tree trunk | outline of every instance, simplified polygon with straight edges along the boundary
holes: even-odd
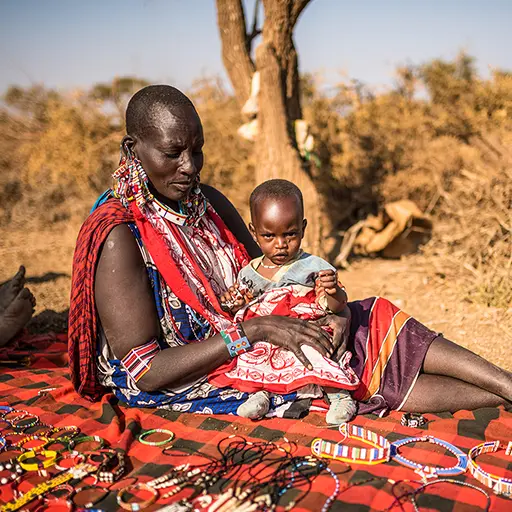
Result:
[[[308,251],[325,258],[328,250],[322,242],[332,229],[324,198],[320,195],[311,175],[311,163],[303,160],[298,150],[295,134],[295,121],[302,118],[299,85],[298,59],[293,40],[293,30],[299,16],[310,0],[263,0],[265,19],[262,32],[264,40],[256,47],[256,64],[253,68],[260,72],[260,88],[258,102],[258,135],[255,148],[258,161],[256,172],[256,184],[272,178],[286,179],[296,184],[303,193],[308,226],[303,246]],[[249,98],[252,72],[247,64],[250,49],[247,44],[242,44],[243,34],[247,42],[246,26],[241,0],[217,0],[218,18],[223,50],[223,60],[241,106]]]

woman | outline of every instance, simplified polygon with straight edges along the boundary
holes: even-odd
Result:
[[[362,382],[354,395],[359,401],[359,413],[385,413],[392,409],[422,412],[450,411],[502,404],[512,400],[512,375],[437,335],[383,299],[375,298],[353,303],[338,317],[334,315],[315,323],[284,317],[255,318],[234,326],[216,300],[233,284],[240,268],[259,253],[235,207],[216,189],[198,184],[203,162],[203,133],[199,116],[188,98],[171,86],[149,86],[136,93],[129,103],[126,115],[127,134],[122,141],[124,160],[114,175],[113,198],[104,197],[82,228],[78,238],[74,261],[69,331],[71,376],[78,393],[95,400],[108,388],[129,405],[163,407],[181,411],[212,413],[234,413],[248,395],[228,388],[218,389],[207,382],[206,375],[260,339],[291,350],[305,365],[310,364],[300,347],[307,344],[327,356],[347,348],[353,352],[354,370]],[[300,415],[311,401],[301,400],[321,396],[315,387],[298,393],[275,397],[270,414]],[[321,324],[334,328],[334,341],[329,340]]]

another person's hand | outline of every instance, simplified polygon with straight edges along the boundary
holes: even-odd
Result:
[[[333,348],[332,359],[338,362],[342,355],[347,349],[348,341],[350,333],[350,329],[351,313],[349,308],[345,307],[343,311],[337,315],[328,315],[313,322],[315,324],[320,327],[329,327],[332,332],[331,344]]]
[[[313,369],[312,365],[302,350],[301,346],[307,345],[315,349],[326,357],[331,357],[334,351],[329,334],[317,323],[299,319],[281,316],[273,316],[260,317],[244,322],[243,327],[248,338],[251,343],[255,343],[259,341],[265,341],[277,346],[290,350],[301,362],[308,369]]]

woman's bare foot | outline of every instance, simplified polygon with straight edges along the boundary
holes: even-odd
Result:
[[[23,288],[25,283],[25,266],[20,266],[18,271],[14,277],[0,286],[0,313],[6,310]]]
[[[5,346],[15,335],[19,333],[28,322],[33,315],[36,302],[34,297],[28,288],[23,288],[5,310],[0,313],[0,347]]]

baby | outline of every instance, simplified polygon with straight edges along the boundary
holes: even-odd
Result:
[[[263,256],[256,258],[240,271],[237,283],[226,293],[220,297],[223,309],[235,314],[247,305],[258,301],[258,297],[270,290],[279,289],[292,285],[301,285],[309,290],[315,289],[316,302],[325,313],[340,313],[347,305],[347,295],[344,288],[338,283],[336,271],[330,264],[318,257],[304,252],[301,248],[301,244],[307,224],[303,214],[303,200],[301,190],[289,181],[274,178],[258,186],[252,193],[250,199],[251,221],[249,228],[254,239],[263,252]],[[357,408],[347,389],[329,388],[324,387],[330,404],[326,419],[329,424],[338,424],[351,420]],[[263,417],[269,411],[270,393],[264,390],[253,394],[237,411],[238,415],[255,419]]]

